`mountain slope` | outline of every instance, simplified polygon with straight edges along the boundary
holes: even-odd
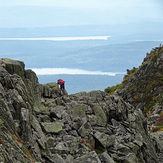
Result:
[[[105,91],[112,94],[114,91],[126,101],[133,105],[137,108],[139,108],[143,111],[144,115],[149,117],[150,116],[155,114],[159,114],[162,118],[162,114],[161,114],[163,106],[163,47],[161,47],[161,46],[154,49],[149,53],[147,53],[147,55],[144,60],[142,64],[139,68],[134,68],[131,70],[127,70],[128,75],[125,76],[123,82],[120,84],[111,88],[107,88]],[[162,130],[163,123],[163,121],[160,126]]]
[[[84,92],[68,96],[60,96],[60,92],[56,87],[56,83],[51,83],[44,85],[39,84],[35,73],[30,70],[25,70],[23,62],[2,58],[0,61],[0,123],[0,162],[8,162],[12,163],[19,162],[29,163],[33,162],[52,163],[80,163],[85,162],[90,163],[95,162],[99,163],[108,162],[112,163],[116,162],[121,163],[136,163],[140,162],[157,163],[158,159],[157,155],[158,147],[154,139],[152,139],[147,130],[147,122],[143,115],[141,110],[135,110],[134,107],[127,103],[117,95],[111,96],[101,91],[94,91],[87,93]]]

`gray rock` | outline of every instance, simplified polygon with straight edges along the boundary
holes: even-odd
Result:
[[[29,110],[25,108],[21,108],[21,115],[20,120],[21,126],[18,126],[21,128],[22,136],[23,140],[29,141],[31,137],[31,132],[30,119],[30,115]]]
[[[72,155],[68,155],[66,158],[66,163],[73,163],[74,161],[74,157]]]
[[[54,152],[61,155],[64,154],[69,154],[70,152],[69,148],[65,146],[65,143],[63,142],[59,142],[54,149]]]
[[[89,152],[89,153],[78,158],[74,160],[74,163],[101,163],[101,162],[96,153],[92,151],[93,152]]]
[[[156,122],[156,120],[161,116],[158,114],[152,114],[152,115],[148,117],[148,123],[150,126]]]
[[[135,138],[134,143],[138,145],[140,148],[143,144],[143,138],[141,134],[137,133],[135,136]]]
[[[47,140],[47,144],[49,149],[50,148],[54,147],[55,140],[56,139],[52,137],[48,137]]]
[[[99,157],[101,161],[101,163],[115,163],[115,161],[106,153],[108,152],[105,152],[101,154],[100,153]]]
[[[124,153],[124,155],[128,154],[130,152],[130,148],[122,144],[118,143],[115,145],[115,148],[116,150],[122,152],[120,153]]]
[[[53,154],[52,160],[53,159],[55,163],[68,163],[58,154]]]
[[[162,150],[163,152],[163,131],[158,132],[150,133],[151,135],[155,140],[160,151]]]
[[[48,133],[53,133],[58,134],[63,130],[62,125],[61,123],[54,123],[56,122],[50,123],[48,123],[44,122],[46,123],[41,123],[43,127],[47,134]]]
[[[97,118],[97,125],[102,126],[106,126],[107,120],[107,119],[106,115],[103,110],[99,104],[94,104],[93,106],[93,110],[95,114],[95,115]]]
[[[134,153],[129,153],[126,157],[124,161],[122,162],[125,163],[138,163],[139,162],[138,159]]]
[[[20,76],[22,78],[23,78],[25,73],[25,69],[23,68],[25,68],[25,64],[23,62],[10,59],[6,58],[1,58],[0,61],[3,65],[0,66],[2,66],[11,74],[16,74]]]
[[[30,140],[31,144],[32,144],[37,140],[42,148],[45,149],[46,147],[46,143],[47,141],[45,135],[42,130],[40,125],[35,116],[32,116],[32,119],[31,124],[33,128],[35,131],[36,132],[34,132],[36,136],[35,139]]]
[[[115,141],[115,138],[111,135],[103,134],[105,133],[96,132],[94,135],[95,138],[101,143],[104,148],[107,148],[114,145]]]
[[[111,96],[101,91],[93,91],[88,93],[84,92],[64,97],[60,97],[60,94],[56,88],[56,83],[50,83],[43,86],[39,84],[36,74],[31,70],[25,70],[22,63],[5,60],[0,60],[0,108],[1,112],[0,117],[0,161],[7,162],[33,162],[31,161],[46,163],[44,162],[56,163],[80,162],[93,163],[107,162],[111,163],[115,161],[120,162],[137,162],[138,157],[142,163],[143,162],[155,163],[159,161],[156,154],[161,148],[159,144],[162,146],[162,136],[155,134],[152,139],[147,130],[147,122],[143,115],[142,111],[133,107],[118,96],[119,92]],[[131,93],[124,95],[122,90],[121,92],[131,103],[133,100]],[[152,65],[146,65],[141,69],[145,71]],[[130,82],[135,82],[136,77],[130,79]],[[129,87],[124,87],[125,91],[127,91]],[[136,106],[141,107],[144,105],[140,104]],[[151,120],[156,119],[151,116]],[[26,153],[30,156],[31,157],[27,157]],[[143,93],[139,95],[143,97]],[[6,68],[5,64],[9,66]],[[152,140],[157,140],[157,142]]]

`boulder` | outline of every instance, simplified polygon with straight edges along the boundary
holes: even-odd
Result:
[[[101,162],[97,155],[94,151],[90,152],[89,153],[82,156],[74,160],[74,163],[84,163],[82,162],[87,163],[101,163]]]
[[[99,157],[102,163],[115,163],[115,161],[109,156],[107,152],[105,152],[101,154],[100,153]]]
[[[52,137],[48,137],[47,140],[48,148],[50,148],[54,147],[55,140],[56,139]]]
[[[106,150],[107,148],[114,145],[115,144],[115,140],[113,136],[111,135],[103,134],[105,133],[96,132],[94,135],[94,136],[102,145]]]
[[[67,161],[62,158],[63,157],[58,154],[53,154],[52,160],[54,160],[54,163],[67,163]]]
[[[30,140],[31,144],[33,144],[36,140],[38,142],[40,146],[44,149],[46,149],[46,144],[47,140],[44,133],[43,132],[39,122],[38,121],[37,119],[33,114],[31,123],[33,130],[34,128],[33,135],[34,138]]]
[[[43,127],[43,128],[47,134],[50,133],[58,134],[63,131],[62,125],[63,124],[54,122],[52,123],[41,123]]]
[[[10,59],[6,58],[0,58],[0,60],[1,66],[5,68],[8,72],[9,73],[13,75],[13,74],[17,74],[18,75],[22,78],[24,78],[25,71],[24,66],[25,68],[25,64],[23,62]]]
[[[124,161],[122,162],[125,163],[139,163],[138,159],[134,153],[129,153],[126,157]]]
[[[55,147],[53,150],[53,152],[61,155],[64,154],[69,154],[70,152],[69,148],[65,146],[65,143],[63,142],[59,142]]]
[[[107,122],[107,118],[106,115],[103,110],[99,104],[94,104],[93,107],[92,107],[96,117],[97,117],[97,124],[95,125],[102,126],[106,126]]]

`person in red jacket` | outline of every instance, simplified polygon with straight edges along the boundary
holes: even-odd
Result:
[[[58,90],[59,89],[59,85],[60,85],[61,95],[65,94],[66,95],[65,85],[65,81],[61,80],[63,79],[58,79],[57,86]]]

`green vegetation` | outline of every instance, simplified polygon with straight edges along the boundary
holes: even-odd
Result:
[[[136,72],[137,71],[137,67],[136,69],[134,66],[132,70],[130,70],[132,74]]]
[[[4,122],[1,118],[0,120],[0,124],[1,126]]]
[[[145,116],[149,116],[151,115],[153,111],[153,107],[157,104],[161,106],[163,106],[163,92],[162,88],[163,84],[163,68],[161,64],[157,65],[160,60],[160,54],[163,53],[163,47],[158,47],[160,48],[153,49],[139,68],[137,70],[135,67],[131,70],[129,70],[128,74],[124,79],[122,83],[115,86],[109,87],[105,89],[105,92],[111,95],[118,89],[122,89],[126,87],[121,95],[125,97],[126,95],[132,98],[132,103],[134,106],[141,105],[139,106],[144,106],[144,108],[143,112]],[[158,119],[154,125],[155,127],[149,132],[156,132],[163,131],[163,112],[162,112],[159,119]],[[137,72],[138,76],[134,74]],[[134,76],[134,80],[132,80],[133,75]]]
[[[118,89],[122,89],[129,83],[129,79],[133,76],[138,69],[134,67],[132,68],[134,69],[130,70],[130,74],[126,76],[126,77],[122,82],[121,84],[117,84],[116,86],[109,87],[104,90],[104,91],[110,95],[111,95]]]
[[[29,158],[32,163],[35,163],[36,162],[32,155],[32,151],[27,149],[24,144],[24,142],[15,135],[13,135],[11,134],[12,139],[17,142],[17,145],[18,143],[20,147],[23,152],[26,156],[27,157]],[[23,159],[22,161],[25,163],[27,162],[27,161]]]
[[[35,163],[36,162],[32,155],[32,151],[28,150],[25,146],[22,146],[22,150],[27,157],[29,158],[32,163]]]
[[[104,153],[104,150],[100,149],[95,149],[95,151],[97,154],[101,154]]]
[[[118,89],[122,89],[126,87],[123,92],[122,96],[127,94],[128,95],[132,98],[132,103],[135,107],[139,104],[140,104],[145,107],[144,111],[144,115],[150,115],[152,112],[153,106],[156,104],[163,105],[163,90],[161,89],[163,85],[163,76],[162,71],[163,73],[163,68],[161,65],[157,66],[158,61],[160,61],[160,55],[163,51],[163,47],[158,47],[154,49],[150,52],[150,53],[145,59],[141,66],[138,68],[133,67],[133,69],[129,70],[128,74],[124,79],[121,84],[114,86],[106,88],[104,91],[110,95],[111,95]],[[134,74],[138,71],[137,75]],[[132,80],[132,77],[134,77],[134,80]]]
[[[50,86],[48,87],[55,88],[56,87],[57,89],[57,83],[56,82],[53,82],[49,83],[43,85],[48,86]]]
[[[144,113],[145,115],[150,114],[150,112],[155,104],[158,103],[159,105],[163,105],[163,90],[160,89],[160,88],[163,84],[163,82],[161,78],[154,74],[152,75],[154,76],[149,76],[147,75],[142,78],[141,79],[139,82],[137,82],[133,89],[130,88],[131,91],[134,96],[134,104],[143,103],[144,103],[145,108]]]
[[[118,85],[106,88],[104,91],[110,95],[112,95],[115,91],[116,90],[119,88],[119,83]]]

